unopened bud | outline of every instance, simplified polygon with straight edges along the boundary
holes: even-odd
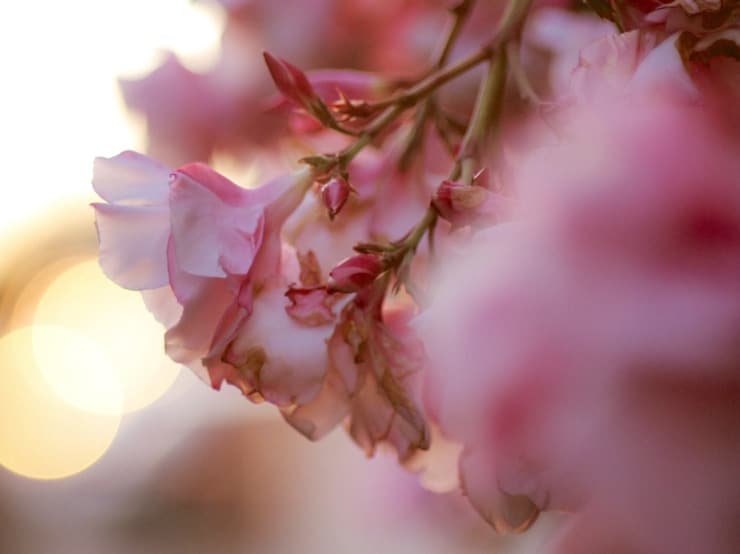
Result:
[[[345,204],[348,198],[351,189],[349,183],[342,176],[336,176],[321,186],[320,192],[322,200],[328,211],[329,216],[332,221]]]
[[[384,269],[381,259],[377,256],[370,254],[359,254],[345,259],[332,269],[329,274],[328,287],[329,292],[343,292],[348,293],[355,292],[366,287],[371,284]]]
[[[314,89],[305,73],[285,60],[277,58],[264,51],[264,59],[274,82],[278,89],[284,96],[297,104],[326,126],[331,126],[336,124],[333,117],[324,103]]]
[[[509,202],[506,198],[499,194],[491,192],[475,183],[471,185],[465,185],[449,181],[444,181],[437,190],[434,196],[433,203],[440,217],[452,223],[453,227],[460,227],[468,225],[485,224],[493,222],[506,214]]]
[[[436,191],[434,198],[435,205],[443,218],[448,219],[448,215],[452,216],[457,213],[474,210],[483,204],[487,195],[487,191],[483,188],[475,185],[465,185],[450,181],[443,181]]]
[[[305,73],[285,60],[277,58],[264,51],[264,58],[269,71],[275,84],[282,94],[302,106],[315,97],[316,95]]]

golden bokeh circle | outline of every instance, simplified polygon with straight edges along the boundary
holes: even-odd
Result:
[[[164,352],[163,328],[146,309],[139,293],[123,289],[109,280],[102,272],[95,260],[86,260],[61,272],[40,297],[34,315],[34,324],[65,326],[93,340],[112,362],[106,367],[116,374],[110,378],[119,380],[123,396],[122,406],[103,409],[103,413],[115,410],[129,412],[143,408],[158,399],[170,388],[180,371],[180,366],[169,359]],[[45,359],[42,363],[42,370],[52,386],[63,396],[83,409],[88,409],[92,401],[82,398],[70,389],[69,382],[63,373],[48,367]]]
[[[56,356],[62,365],[68,365],[72,359],[79,364],[91,364],[78,370],[78,376],[86,372],[90,374],[107,364],[105,357],[90,340],[65,328],[53,327],[23,327],[0,338],[0,464],[15,473],[34,479],[58,479],[81,472],[97,461],[106,451],[114,439],[120,424],[120,416],[98,414],[83,410],[67,402],[52,389],[36,363],[34,352],[46,348],[49,356]]]

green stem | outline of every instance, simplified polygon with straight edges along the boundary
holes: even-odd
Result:
[[[428,229],[435,223],[437,216],[436,210],[430,206],[427,210],[424,215],[407,237],[404,242],[404,250],[416,250],[421,240]]]
[[[378,135],[390,125],[405,110],[412,107],[431,94],[435,90],[493,56],[514,36],[520,31],[521,26],[532,0],[511,0],[499,26],[494,36],[477,50],[454,64],[439,69],[420,82],[409,89],[385,100],[370,105],[376,109],[386,110],[362,132],[356,142],[346,148],[337,155],[342,169],[366,146]]]
[[[426,78],[407,90],[392,96],[385,100],[370,104],[376,108],[394,105],[400,105],[406,108],[411,107],[435,90],[481,63],[490,57],[500,42],[494,39],[483,45],[477,50],[454,64],[434,72]]]
[[[339,152],[338,157],[340,167],[343,171],[357,154],[392,123],[393,123],[400,114],[405,110],[401,105],[395,105],[388,108],[363,131],[359,136],[358,140]]]
[[[532,0],[512,0],[497,32],[495,41],[501,47],[491,51],[489,68],[482,82],[468,129],[463,139],[456,162],[450,172],[449,179],[454,180],[461,178],[466,182],[471,183],[479,151],[485,143],[498,120],[501,112],[507,74],[507,58],[505,45],[518,34]],[[399,249],[399,259],[402,259],[409,250],[415,251],[424,235],[435,226],[439,214],[431,203],[423,217],[406,237]]]
[[[414,156],[419,149],[423,147],[426,125],[429,117],[436,113],[437,108],[433,94],[430,94],[421,105],[416,114],[411,128],[407,135],[406,143],[399,159],[399,168],[405,172],[410,166]],[[434,64],[433,70],[439,70],[445,66],[453,47],[459,36],[475,3],[475,0],[463,0],[451,10],[453,17],[451,25],[445,36],[442,46]]]
[[[519,34],[531,4],[532,0],[510,0],[507,9],[495,34],[495,39],[498,45],[506,43]]]
[[[504,50],[500,50],[495,56],[482,83],[468,130],[463,140],[457,160],[450,174],[451,179],[461,178],[466,182],[471,183],[477,159],[477,151],[485,141],[492,125],[499,117],[506,78],[506,56]],[[422,218],[412,230],[403,242],[400,255],[401,259],[410,250],[415,251],[426,232],[436,224],[438,214],[434,206],[430,205]]]
[[[451,25],[436,61],[435,66],[439,70],[446,64],[453,47],[463,28],[470,14],[475,3],[475,0],[463,0],[451,10],[454,16]]]
[[[481,84],[472,117],[465,135],[460,146],[458,159],[462,160],[466,158],[477,158],[485,143],[490,133],[493,122],[497,119],[500,114],[507,74],[507,59],[504,49],[500,49],[494,56],[490,63],[489,68]]]

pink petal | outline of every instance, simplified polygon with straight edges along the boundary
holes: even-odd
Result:
[[[178,302],[172,290],[168,285],[157,289],[142,291],[142,298],[147,308],[155,318],[159,322],[168,329],[176,324],[182,316],[182,307]]]
[[[350,394],[343,379],[334,369],[330,368],[323,380],[322,386],[317,395],[307,403],[282,409],[281,412],[288,423],[305,436],[311,440],[320,440],[340,422],[344,419],[349,410]]]
[[[162,287],[168,283],[167,258],[167,245],[170,229],[167,206],[144,207],[113,205],[97,203],[93,204],[96,214],[96,225],[100,244],[99,257],[101,267],[107,276],[123,287],[134,290],[151,289]]]
[[[204,277],[224,277],[228,274],[244,275],[248,272],[262,241],[263,224],[263,206],[250,204],[247,192],[233,184],[229,187],[224,183],[225,179],[210,171],[211,178],[203,182],[195,180],[184,172],[175,172],[172,177],[170,188],[170,201],[174,247],[178,266],[187,273]]]
[[[313,180],[310,170],[305,169],[293,174],[280,176],[257,189],[248,191],[250,195],[251,201],[259,201],[265,204],[263,239],[259,254],[253,263],[250,276],[256,284],[274,279],[280,274],[283,255],[283,246],[281,240],[282,227],[288,217],[298,208]]]
[[[460,459],[460,476],[464,492],[475,509],[500,534],[517,533],[527,530],[536,520],[540,512],[539,508],[526,496],[518,494],[508,494],[502,490],[497,478],[492,460],[482,452],[465,450]]]
[[[325,287],[305,288],[291,288],[285,293],[292,304],[285,307],[286,312],[296,321],[307,326],[320,326],[335,322],[336,317],[330,304],[332,297],[328,295],[327,291]]]
[[[114,157],[110,158],[99,157],[95,159],[93,175],[93,187],[98,194],[108,202],[116,204],[139,205],[166,205],[168,196],[168,181],[170,170],[159,163],[141,154],[130,151],[126,151]]]
[[[404,461],[410,459],[415,452],[428,448],[429,439],[427,426],[421,414],[413,404],[402,384],[386,373],[383,379],[378,379],[372,374],[368,373],[364,377],[360,390],[352,400],[350,414],[349,433],[369,457],[375,453],[377,445],[382,442],[390,444],[397,453],[399,460]]]
[[[634,72],[631,81],[631,88],[636,91],[663,91],[669,94],[685,95],[688,99],[696,99],[700,95],[686,68],[676,45],[680,34],[677,34],[665,40],[646,55]]]
[[[200,360],[209,352],[215,333],[224,313],[234,300],[233,286],[224,279],[204,278],[194,278],[188,296],[188,300],[183,306],[182,316],[176,325],[167,332],[165,338],[165,348],[169,356],[177,362],[187,364]]]
[[[425,361],[423,346],[407,323],[408,317],[404,310],[386,309],[384,316],[386,323],[371,318],[365,349],[374,353],[361,363],[364,376],[359,391],[353,401],[351,411],[350,434],[368,455],[372,455],[378,443],[387,442],[394,447],[401,461],[408,460],[416,451],[429,449],[429,429],[418,402],[421,373]]]
[[[303,404],[309,401],[318,393],[327,370],[326,340],[332,327],[310,327],[299,324],[289,317],[285,310],[286,301],[283,287],[275,286],[261,292],[255,297],[253,312],[250,318],[244,322],[236,337],[223,355],[223,360],[247,375],[247,381],[266,400],[280,406],[288,406],[292,404]],[[259,363],[255,363],[255,353],[260,350]]]

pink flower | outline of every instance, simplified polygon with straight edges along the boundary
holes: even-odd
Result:
[[[216,389],[224,379],[232,381],[237,378],[216,365],[204,371],[202,359],[213,358],[252,311],[252,288],[279,274],[281,251],[279,232],[284,220],[300,202],[312,181],[308,171],[279,178],[255,190],[242,189],[203,164],[189,164],[172,172],[145,156],[130,151],[111,158],[97,158],[92,182],[95,190],[107,203],[94,204],[100,244],[100,263],[107,275],[121,286],[138,290],[163,289],[149,303],[159,311],[156,315],[171,325],[166,336],[166,351],[176,361],[189,365]],[[181,308],[177,309],[165,297],[173,295]]]
[[[525,43],[551,52],[552,58],[548,64],[546,72],[550,90],[555,98],[566,92],[574,68],[578,63],[579,50],[602,38],[614,35],[614,25],[589,12],[575,12],[553,8],[544,8],[531,13],[524,31]]]
[[[698,92],[676,46],[678,34],[661,41],[657,33],[646,31],[632,31],[627,33],[605,37],[582,49],[579,58],[578,65],[573,72],[571,90],[580,101],[595,101],[608,102],[610,98],[633,94],[658,93],[668,96],[683,96],[689,98],[697,98]]]
[[[706,110],[644,96],[640,103],[615,103],[610,113],[577,117],[560,144],[536,150],[522,163],[513,183],[521,195],[514,221],[479,235],[478,246],[452,262],[436,293],[434,306],[418,321],[431,361],[428,395],[429,411],[447,435],[467,446],[460,470],[472,504],[496,526],[524,529],[539,510],[556,509],[577,512],[558,552],[735,552],[738,544],[733,522],[740,516],[738,430],[740,398],[740,202],[738,141]]]
[[[608,103],[613,98],[627,95],[648,93],[687,98],[696,101],[707,101],[706,97],[726,79],[740,59],[740,19],[731,5],[718,2],[689,2],[666,3],[657,7],[637,29],[616,35],[608,35],[581,48],[578,63],[573,73],[568,93],[579,101]],[[736,104],[740,94],[735,90],[728,104]],[[726,68],[717,71],[717,65]],[[729,105],[723,108],[732,110]]]
[[[307,403],[284,410],[283,414],[287,422],[313,441],[320,439],[338,423],[345,419],[350,435],[371,456],[379,443],[390,443],[402,461],[409,460],[416,452],[429,448],[429,430],[420,406],[421,378],[425,359],[423,346],[408,324],[411,313],[407,307],[389,307],[380,312],[378,304],[379,287],[369,287],[360,292],[343,309],[338,322],[327,342],[328,354],[328,368],[317,394]]]

